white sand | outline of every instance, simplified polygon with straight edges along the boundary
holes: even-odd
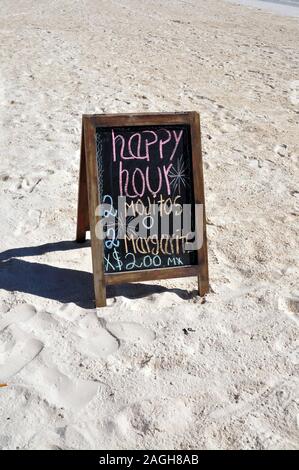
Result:
[[[292,448],[298,447],[298,313],[299,309],[296,219],[299,211],[298,172],[299,63],[298,46],[299,37],[298,20],[215,0],[203,1],[189,0],[65,1],[1,0],[0,151],[1,215],[0,326],[0,381],[9,385],[0,389],[0,447],[5,449],[170,448],[249,448],[253,449]],[[75,232],[81,113],[87,113],[195,110],[201,112],[207,206],[211,288],[204,304],[196,295],[196,278],[117,287],[109,291],[109,307],[97,311],[93,309],[90,248],[72,244]]]

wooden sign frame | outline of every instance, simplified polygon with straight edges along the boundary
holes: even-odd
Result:
[[[84,242],[86,238],[86,232],[90,230],[96,307],[106,307],[106,285],[113,284],[194,276],[198,276],[198,290],[200,296],[204,296],[208,291],[209,286],[205,207],[203,172],[200,127],[200,120],[198,112],[186,112],[182,113],[111,114],[93,115],[83,115],[82,122],[82,132],[80,166],[79,187],[76,242]],[[192,165],[194,192],[194,203],[203,205],[203,232],[202,236],[203,242],[201,248],[197,250],[197,265],[151,269],[113,273],[104,273],[104,249],[103,240],[98,239],[95,234],[95,228],[100,216],[95,215],[98,204],[98,174],[96,154],[96,127],[105,127],[148,126],[146,125],[186,125],[190,126],[191,139]]]

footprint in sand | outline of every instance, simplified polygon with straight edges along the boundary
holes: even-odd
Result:
[[[284,297],[280,297],[278,301],[278,305],[280,310],[287,314],[291,316],[291,318],[297,322],[299,321],[299,296],[297,295],[289,295],[291,296]]]
[[[148,329],[137,323],[131,322],[110,322],[106,324],[106,329],[114,336],[121,340],[127,341],[148,343],[154,340],[156,336],[152,330]]]
[[[2,340],[0,344],[0,382],[4,382],[9,380],[13,376],[19,372],[37,356],[43,348],[43,343],[37,339],[29,337],[25,332],[18,328],[15,324],[26,322],[36,315],[36,310],[34,306],[29,304],[20,304],[10,310],[0,322],[0,331],[4,331],[8,326],[12,325],[11,330],[6,336],[2,334]]]
[[[102,328],[98,332],[95,336],[88,337],[80,339],[78,343],[78,350],[83,354],[96,358],[100,358],[104,359],[115,352],[116,352],[119,347],[119,341],[110,334],[109,332]]]
[[[275,153],[281,157],[286,157],[288,154],[288,148],[286,144],[279,144],[275,146],[274,151]]]
[[[13,192],[27,192],[32,193],[44,178],[54,173],[54,170],[47,170],[45,171],[39,172],[29,175],[31,176],[23,175],[15,176],[5,172],[0,173],[0,181],[9,182],[9,190]]]
[[[137,323],[131,322],[107,322],[103,318],[99,318],[94,314],[90,314],[80,321],[79,327],[76,331],[76,335],[80,338],[77,342],[77,347],[81,353],[92,357],[104,359],[118,350],[120,345],[120,341],[125,341],[149,343],[154,340],[156,336],[153,331]]]
[[[112,335],[102,326],[97,317],[96,314],[89,314],[79,323],[79,327],[75,333],[79,336],[79,340],[77,343],[78,350],[83,354],[86,354],[92,357],[99,358],[105,358],[111,354],[117,351],[119,347],[119,340]]]
[[[20,222],[14,233],[17,236],[24,234],[30,233],[38,228],[40,223],[41,215],[41,211],[39,210],[34,209],[30,209],[28,213],[28,217],[23,221]]]
[[[12,346],[12,342],[2,348],[5,350],[0,355],[1,359],[0,368],[0,382],[5,383],[12,377],[19,372],[37,356],[43,348],[44,344],[40,341],[32,338],[23,342],[19,340],[16,341],[14,346]]]
[[[0,175],[0,181],[4,181],[5,182],[9,180],[10,179],[10,175],[9,174],[5,172],[1,172]]]
[[[73,303],[66,303],[68,304],[63,304],[59,309],[58,311],[55,311],[55,314],[61,318],[66,321],[73,322],[77,320],[84,314],[86,315],[85,311],[80,307]]]
[[[192,422],[193,416],[191,408],[185,404],[183,400],[179,398],[174,399],[163,398],[156,401],[148,400],[134,403],[134,404],[123,409],[117,414],[106,421],[106,428],[108,432],[114,432],[121,438],[125,436],[129,436],[135,433],[139,435],[153,434],[155,431],[162,432],[169,434],[181,433],[185,431]]]
[[[0,320],[0,331],[4,329],[8,326],[13,323],[25,322],[32,318],[36,314],[36,310],[34,306],[29,304],[20,304],[13,308],[6,314],[4,319]]]
[[[68,409],[72,409],[74,411],[78,411],[88,404],[96,394],[99,387],[99,382],[77,379],[73,380],[54,367],[40,367],[32,372],[30,378],[30,382],[40,395],[46,398],[48,402],[56,406]]]
[[[294,210],[293,212],[297,214],[299,213],[299,191],[296,190],[292,190],[291,193],[291,195],[294,199],[294,203],[293,208],[294,206]]]

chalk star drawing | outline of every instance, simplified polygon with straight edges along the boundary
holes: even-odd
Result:
[[[170,183],[174,190],[174,192],[178,189],[179,194],[181,191],[181,186],[185,187],[190,185],[189,184],[189,179],[188,168],[186,163],[183,159],[183,155],[182,155],[178,158],[177,163],[177,165],[172,167],[169,173]]]
[[[135,234],[134,229],[128,225],[135,219],[133,216],[128,216],[124,217],[123,214],[119,214],[116,220],[117,229],[117,233],[118,233],[129,236],[134,236]]]
[[[106,232],[112,230],[113,230],[115,235],[115,239],[118,239],[118,236],[125,237],[123,236],[135,237],[135,233],[134,228],[129,226],[130,223],[135,220],[135,216],[128,216],[124,217],[123,214],[119,213],[115,218],[111,220],[106,222]]]

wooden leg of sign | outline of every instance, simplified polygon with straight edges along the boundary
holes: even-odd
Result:
[[[96,225],[100,220],[100,216],[95,213],[98,205],[97,168],[95,138],[95,128],[91,122],[83,119],[83,123],[85,138],[85,149],[87,190],[88,198],[89,217],[91,241],[92,259],[94,283],[94,287],[96,307],[106,307],[106,286],[104,270],[104,253],[103,240],[97,237],[96,232]]]
[[[86,238],[86,233],[89,229],[89,220],[88,197],[87,186],[86,163],[85,148],[84,135],[84,131],[82,128],[81,147],[80,165],[79,186],[78,202],[77,219],[77,226],[76,241],[80,243],[85,242]]]
[[[196,205],[195,210],[197,237],[198,242],[202,246],[197,250],[198,266],[198,291],[200,296],[202,297],[208,292],[209,286],[208,262],[207,245],[206,229],[205,214],[204,205]]]
[[[192,145],[192,161],[193,167],[194,189],[195,201],[197,205],[196,208],[196,216],[198,224],[197,227],[198,232],[197,234],[198,240],[202,240],[202,246],[197,250],[198,264],[198,287],[199,295],[203,296],[208,292],[209,288],[208,259],[207,247],[206,226],[205,208],[204,199],[203,167],[202,158],[200,123],[199,116],[197,112],[192,112],[190,115],[191,133]],[[198,204],[202,206],[202,212],[200,212]]]
[[[94,272],[94,283],[95,299],[95,303],[97,308],[104,307],[106,307],[107,303],[106,302],[106,286],[105,281],[104,279],[100,279],[100,276],[96,276]]]
[[[206,239],[204,239],[202,248],[200,249],[198,253],[199,257],[199,266],[198,287],[199,295],[202,297],[206,294],[208,293],[209,287],[208,261],[207,254],[207,243]]]
[[[103,268],[101,260],[102,258],[100,254],[101,252],[101,248],[99,245],[99,240],[95,239],[95,237],[92,237],[91,242],[92,253],[92,257],[93,273],[94,283],[95,303],[97,308],[106,306],[106,285],[104,275]]]
[[[95,299],[96,307],[102,307],[106,306],[106,288],[103,269],[101,252],[102,250],[102,242],[95,237],[95,209],[97,205],[96,200],[95,172],[96,168],[94,167],[92,158],[90,154],[94,149],[89,148],[90,146],[86,145],[84,123],[82,127],[81,149],[80,164],[79,189],[78,200],[77,223],[76,241],[82,244],[86,239],[86,233],[89,229],[91,233],[91,243]]]

